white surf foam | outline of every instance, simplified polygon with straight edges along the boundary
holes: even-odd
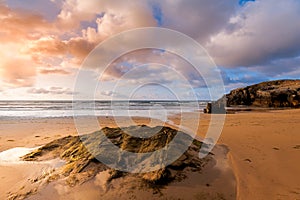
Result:
[[[1,152],[0,153],[0,166],[7,166],[23,164],[31,164],[46,165],[52,168],[58,168],[64,165],[65,165],[65,161],[62,160],[58,158],[52,160],[44,161],[22,161],[21,158],[23,156],[41,147],[28,148],[22,147],[17,147]]]
[[[29,153],[39,148],[40,147],[31,148],[17,147],[1,152],[0,153],[0,165],[2,164],[13,163],[17,163],[21,162],[21,161],[20,157],[24,156]]]

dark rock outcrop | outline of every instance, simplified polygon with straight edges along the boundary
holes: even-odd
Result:
[[[243,88],[233,90],[228,94],[224,96],[219,100],[216,103],[223,101],[224,102],[226,97],[226,103],[227,107],[234,106],[241,106],[239,105],[248,106],[260,107],[279,108],[287,107],[294,108],[300,108],[300,80],[279,80],[277,81],[273,81],[265,82],[253,85]]]
[[[225,98],[223,98],[219,100],[211,103],[207,103],[205,110],[204,108],[204,113],[213,114],[226,114],[226,103]]]

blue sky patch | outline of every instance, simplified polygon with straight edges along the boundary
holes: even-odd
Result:
[[[244,5],[248,2],[255,2],[255,0],[239,0],[239,5],[243,6]]]
[[[159,26],[162,26],[163,22],[163,14],[161,8],[159,4],[153,4],[152,6],[152,10],[153,16],[157,22],[158,27]]]

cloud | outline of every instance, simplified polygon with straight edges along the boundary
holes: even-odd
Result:
[[[204,87],[205,85],[202,75],[205,74],[205,69],[203,66],[203,71],[198,71],[188,62],[183,58],[179,56],[169,52],[152,49],[145,49],[133,51],[122,56],[117,59],[110,65],[106,69],[102,75],[101,80],[104,81],[120,80],[120,79],[130,81],[127,83],[136,84],[146,82],[151,82],[155,83],[166,84],[184,82],[194,87]]]
[[[101,91],[101,93],[100,91],[101,95],[108,96],[110,97],[114,95],[114,92],[112,91]]]
[[[33,0],[28,0],[25,2],[21,0],[4,0],[8,6],[12,9],[16,9],[23,10],[27,12],[36,13],[42,16],[47,20],[52,21],[56,18],[58,13],[59,13],[61,5],[61,1],[64,1],[62,0],[41,0],[37,1]]]
[[[264,65],[259,65],[253,68],[255,68],[255,69],[265,73],[267,73],[271,76],[276,76],[281,75],[288,72],[292,73],[294,71],[298,71],[300,67],[300,55],[296,57],[295,57],[279,59],[276,59],[269,62],[268,64]]]
[[[39,72],[41,74],[57,74],[64,75],[68,75],[71,73],[67,71],[62,69],[49,69],[45,68],[47,69],[40,69]]]
[[[26,52],[32,54],[35,61],[42,64],[51,66],[53,65],[51,61],[60,59],[62,61],[58,64],[63,64],[61,62],[71,60],[67,57],[72,55],[73,64],[80,64],[82,61],[90,52],[97,44],[89,42],[86,38],[82,37],[73,37],[68,40],[62,40],[57,37],[49,37],[43,37],[38,40],[31,43]]]
[[[229,19],[235,12],[237,4],[236,0],[208,0],[167,0],[163,1],[157,0],[153,1],[161,7],[162,17],[162,26],[176,30],[186,34],[198,40],[203,45],[209,37],[213,34],[217,33],[225,27]]]
[[[75,31],[80,28],[82,22],[93,22],[93,24],[85,28],[81,28],[81,35],[77,35],[61,41],[55,38],[42,39],[30,48],[30,51],[44,53],[47,55],[52,54],[61,54],[69,53],[74,56],[74,62],[80,64],[90,51],[100,42],[113,35],[126,30],[142,27],[157,26],[157,22],[154,15],[153,6],[160,7],[162,14],[163,26],[177,30],[192,36],[197,39],[202,40],[210,35],[221,29],[234,11],[236,2],[232,0],[221,2],[217,0],[208,1],[190,0],[188,2],[181,0],[175,2],[171,1],[149,1],[127,0],[120,1],[116,0],[106,1],[90,0],[92,1],[67,0],[63,2],[61,12],[57,17],[56,26],[66,29]]]
[[[44,32],[45,34],[45,29],[52,29],[51,24],[46,21],[41,15],[37,14],[33,14],[33,13],[15,9],[15,10],[10,9],[9,7],[0,2],[0,28],[1,26],[0,39],[1,43],[6,43],[19,41],[20,42],[24,40],[24,39],[29,40],[33,40],[40,37]]]
[[[99,92],[98,90],[98,94],[100,94],[99,98],[103,98],[104,96],[104,98],[115,99],[121,99],[125,100],[129,98],[128,93],[124,94],[120,91],[105,90],[101,89],[100,90]],[[97,94],[96,96],[98,96]]]
[[[33,85],[34,83],[36,72],[35,67],[29,60],[17,58],[12,58],[9,60],[3,61],[0,65],[0,75],[2,79],[2,80],[6,85],[8,87],[28,87]]]
[[[76,63],[80,63],[95,45],[99,42],[116,33],[132,28],[157,25],[158,17],[161,26],[174,29],[189,35],[205,46],[219,66],[232,67],[248,66],[253,67],[263,72],[268,72],[271,65],[275,69],[290,70],[295,70],[290,67],[285,69],[277,65],[276,60],[284,58],[294,57],[299,54],[300,40],[298,34],[300,31],[299,22],[290,23],[291,19],[300,19],[299,2],[294,0],[280,0],[275,4],[270,0],[250,2],[239,6],[237,0],[224,1],[214,0],[210,1],[194,0],[185,1],[181,0],[173,1],[169,0],[163,1],[112,1],[108,2],[102,1],[91,1],[87,2],[72,0],[65,2],[58,19],[63,19],[67,23],[73,24],[82,21],[93,21],[95,25],[83,28],[81,36],[74,37],[66,41],[68,51],[77,58]],[[121,66],[110,67],[105,76],[108,80],[113,76],[118,77],[125,73]],[[148,56],[143,56],[141,54],[134,57],[143,57],[139,63],[153,61],[160,63],[165,61],[158,61],[166,59],[166,55],[160,57]],[[199,76],[193,77],[192,71],[183,69],[185,67],[177,67],[179,71],[187,77],[191,79],[191,82],[197,83]],[[137,9],[127,10],[125,5],[131,5]],[[159,9],[159,13],[155,17],[154,8]],[[203,85],[203,81],[198,81],[198,86]],[[175,66],[181,64],[173,62]]]
[[[42,16],[25,10],[17,9],[13,10],[4,4],[4,2],[0,2],[0,28],[1,26],[0,35],[0,46],[1,50],[0,54],[1,58],[0,69],[0,76],[5,87],[5,88],[28,87],[34,85],[35,80],[37,63],[33,62],[32,55],[26,53],[26,47],[33,41],[39,38],[48,31],[54,30],[50,23],[44,20]]]
[[[219,65],[228,67],[265,65],[278,59],[296,57],[300,52],[300,21],[295,19],[300,19],[300,2],[296,0],[279,0],[274,4],[274,0],[264,0],[262,1],[257,1],[246,4],[237,14],[231,18],[230,22],[225,29],[212,37],[208,45],[206,46],[211,54]]]
[[[126,30],[132,28],[141,27],[139,26],[155,25],[155,21],[152,17],[152,10],[148,5],[147,1],[131,0],[121,0],[123,1],[115,0],[106,1],[92,0],[88,1],[74,0],[67,0],[62,4],[62,9],[58,17],[58,21],[65,27],[78,27],[81,21],[92,21],[96,17],[98,25],[98,33],[104,35],[109,36],[118,32],[122,30]],[[97,17],[97,16],[101,15],[102,13],[102,17]]]
[[[163,26],[176,29],[197,38],[204,38],[223,27],[224,23],[229,17],[229,13],[234,11],[233,1],[225,3],[218,3],[214,0],[209,2],[205,1],[190,1],[187,3],[183,1],[179,1],[175,4],[171,1],[162,2],[152,1],[141,1],[133,0],[119,1],[113,0],[108,2],[95,0],[91,1],[67,0],[62,3],[60,12],[55,20],[52,24],[46,21],[40,16],[38,16],[32,32],[36,39],[26,44],[23,52],[32,56],[34,62],[45,67],[50,67],[61,64],[79,67],[83,60],[97,44],[110,36],[125,30],[141,27],[152,26],[156,26],[158,21],[154,18],[153,7],[155,3],[160,8],[162,13]],[[88,27],[82,28],[82,22],[90,22]],[[185,13],[185,18],[179,17],[178,12]],[[63,40],[58,30],[61,29],[64,33]],[[31,31],[25,29],[23,34],[27,34]],[[210,20],[203,20],[209,16]],[[218,15],[214,15],[210,13],[218,13]],[[28,29],[33,28],[28,25]],[[131,7],[130,11],[127,7]]]
[[[45,56],[58,56],[66,53],[67,51],[67,46],[65,42],[61,40],[57,37],[51,36],[44,36],[35,41],[32,42],[27,50],[28,53],[37,54]]]
[[[127,0],[119,1],[113,0],[108,2],[95,0],[87,1],[71,0],[67,0],[62,4],[62,9],[56,21],[58,27],[62,26],[64,30],[67,26],[69,30],[80,29],[79,35],[78,34],[58,43],[57,41],[53,42],[48,42],[47,45],[51,51],[58,50],[57,52],[61,54],[68,53],[74,57],[73,63],[80,64],[85,57],[102,41],[113,35],[129,29],[151,26],[155,26],[156,22],[152,15],[152,10],[146,2],[133,0]],[[92,22],[92,25],[85,28],[80,28],[80,24],[85,21]],[[37,42],[37,49],[39,52],[41,45]],[[129,6],[132,9],[128,9]]]
[[[218,65],[222,66],[223,76],[225,83],[232,86],[244,83],[250,83],[269,78],[294,77],[299,76],[300,34],[300,2],[296,0],[279,0],[275,3],[271,0],[242,1],[234,0],[167,0],[163,1],[155,0],[144,1],[136,0],[112,0],[108,1],[98,0],[83,1],[79,0],[44,0],[46,4],[42,3],[32,6],[24,5],[20,2],[16,5],[4,2],[0,2],[0,47],[3,51],[1,53],[0,76],[5,87],[26,87],[34,85],[35,77],[39,74],[71,74],[67,71],[71,68],[79,67],[88,54],[94,49],[96,45],[113,35],[129,29],[153,26],[160,26],[180,31],[192,37],[207,49]],[[186,78],[193,87],[200,88],[206,86],[203,78],[186,62],[170,53],[159,51],[153,52],[145,50],[127,54],[116,60],[106,71],[103,77],[103,81],[112,81],[124,78],[133,84],[152,80],[161,83],[168,83],[175,82],[179,78],[173,74],[176,72]],[[135,69],[135,73],[125,76],[131,69],[147,63],[157,63],[173,67],[173,72],[150,65],[144,68]],[[123,48],[121,43],[116,42],[114,46],[109,47],[105,53],[99,55],[103,61],[117,49]],[[53,93],[55,90],[37,88],[35,92]]]
[[[78,38],[73,38],[71,39],[66,43],[68,50],[69,53],[74,56],[75,60],[76,63],[81,64],[82,60],[93,50],[97,43],[91,43],[87,40],[84,38],[76,37]]]
[[[51,87],[47,89],[43,88],[31,88],[27,90],[27,93],[34,94],[42,94],[59,95],[73,95],[74,93],[70,88],[56,87]]]

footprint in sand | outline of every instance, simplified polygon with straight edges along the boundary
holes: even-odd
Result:
[[[245,159],[243,160],[250,163],[253,162],[249,159]]]
[[[292,148],[296,149],[300,149],[300,145],[297,145]]]

